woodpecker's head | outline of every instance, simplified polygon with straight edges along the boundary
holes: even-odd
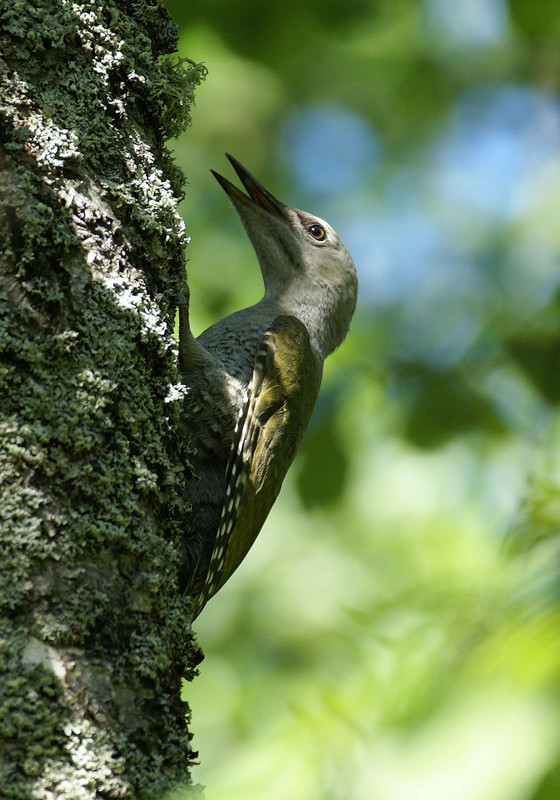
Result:
[[[306,212],[288,207],[279,201],[269,192],[232,156],[227,155],[248,194],[244,193],[228,180],[212,170],[214,175],[229,196],[240,217],[258,258],[265,286],[265,299],[277,302],[285,311],[294,315],[306,325],[317,350],[323,358],[339,346],[347,334],[356,303],[357,291],[357,278],[353,261],[334,230],[327,222]]]

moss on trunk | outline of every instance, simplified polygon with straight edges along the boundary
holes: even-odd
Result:
[[[167,56],[175,50],[176,30],[165,10],[155,1],[2,0],[0,4],[0,409],[0,783],[5,799],[149,797],[188,778],[190,752],[186,705],[180,701],[180,677],[192,675],[198,658],[176,582],[181,540],[188,509],[182,488],[187,453],[173,434],[176,410],[171,388],[177,380],[172,329],[174,298],[183,286],[185,230],[175,208],[184,183],[163,142],[186,126],[193,90],[205,68]]]

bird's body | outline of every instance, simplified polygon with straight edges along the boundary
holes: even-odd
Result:
[[[319,390],[324,360],[344,339],[355,307],[357,283],[353,263],[332,228],[322,220],[279,203],[235,159],[229,158],[248,192],[249,198],[224,178],[214,173],[234,203],[258,256],[266,289],[262,301],[220,320],[195,339],[190,331],[187,304],[180,309],[180,371],[189,388],[184,415],[185,433],[196,446],[196,476],[188,481],[189,498],[193,505],[191,531],[186,548],[187,592],[191,595],[193,618],[233,573],[256,538],[276,498],[305,431]]]

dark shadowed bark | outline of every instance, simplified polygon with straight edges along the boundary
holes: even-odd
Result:
[[[66,798],[157,797],[165,789],[188,780],[190,751],[185,705],[180,698],[180,677],[191,676],[198,657],[177,583],[180,541],[188,511],[182,488],[187,446],[172,435],[177,416],[175,348],[171,335],[175,298],[183,287],[185,231],[175,208],[183,181],[164,147],[165,139],[186,127],[193,89],[203,75],[203,68],[166,55],[175,50],[176,31],[166,12],[156,0],[0,0],[0,793],[3,798]]]

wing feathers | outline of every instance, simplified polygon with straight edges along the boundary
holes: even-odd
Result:
[[[226,471],[226,495],[209,560],[201,559],[200,571],[205,561],[208,565],[205,575],[197,574],[193,583],[196,588],[203,581],[200,592],[193,590],[193,620],[207,601],[226,581],[241,562],[256,538],[280,490],[283,479],[294,457],[314,407],[321,379],[321,368],[311,349],[307,329],[295,318],[284,314],[277,317],[264,335],[256,357],[253,373],[239,415]]]

